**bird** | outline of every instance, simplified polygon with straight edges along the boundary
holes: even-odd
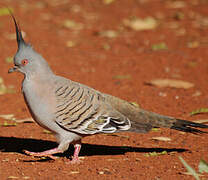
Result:
[[[56,138],[58,146],[55,148],[41,152],[31,152],[27,150],[23,151],[27,154],[36,157],[41,157],[43,156],[55,159],[54,154],[65,152],[71,143],[74,147],[74,152],[70,163],[80,163],[79,154],[81,147],[81,139],[86,136],[103,133],[115,133],[125,131],[140,133],[146,133],[155,127],[163,127],[196,134],[207,133],[198,128],[208,128],[208,125],[193,122],[159,114],[145,110],[127,101],[111,95],[103,93],[97,90],[64,77],[55,74],[52,70],[47,62],[42,55],[35,51],[31,44],[25,42],[20,27],[12,13],[11,15],[15,26],[17,44],[18,48],[13,60],[15,65],[9,69],[7,73],[19,72],[25,76],[22,82],[22,91],[25,102],[33,119],[41,126],[46,129],[51,131]]]

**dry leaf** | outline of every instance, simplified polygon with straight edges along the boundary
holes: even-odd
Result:
[[[52,134],[52,132],[48,130],[45,129],[44,128],[43,133],[48,134]]]
[[[13,14],[13,8],[5,7],[1,8],[0,9],[0,16],[9,15],[10,15],[10,10]]]
[[[78,23],[72,20],[68,20],[70,19],[66,20],[63,22],[63,26],[67,28],[75,30],[79,30],[83,29],[83,24],[82,23]]]
[[[77,44],[73,41],[67,41],[66,44],[67,47],[73,47]]]
[[[205,172],[208,173],[208,164],[205,160],[201,159],[198,166],[199,172],[201,173]]]
[[[171,141],[171,138],[165,137],[161,137],[163,136],[159,137],[153,137],[150,139],[161,141]]]
[[[11,87],[6,87],[4,83],[3,78],[0,77],[0,95],[2,95],[8,93],[14,93],[15,92],[13,88]]]
[[[10,127],[18,125],[15,123],[9,123],[6,121],[2,124],[0,125],[4,127]]]
[[[110,38],[114,38],[118,36],[118,32],[113,30],[105,30],[107,31],[102,31],[98,33],[100,36]]]
[[[162,42],[157,44],[152,45],[151,49],[154,51],[161,50],[167,50],[168,48],[166,44],[167,43]]]
[[[194,84],[189,82],[180,80],[168,79],[156,79],[152,80],[148,83],[147,84],[153,85],[159,87],[164,87],[179,88],[188,89],[194,86]]]
[[[131,75],[116,75],[112,77],[115,79],[120,79],[118,80],[127,79],[131,79]]]
[[[208,123],[208,119],[200,119],[202,120],[196,120],[192,122],[199,123]]]
[[[18,177],[16,176],[8,176],[7,179],[18,179]]]
[[[196,180],[200,180],[200,179],[197,172],[190,166],[188,164],[181,156],[179,156],[179,160],[180,160],[187,170]]]
[[[106,4],[110,4],[114,2],[116,0],[103,0],[103,3]]]
[[[128,102],[131,104],[136,107],[139,107],[139,104],[135,102]]]
[[[129,27],[134,30],[138,31],[145,30],[149,30],[154,29],[156,28],[158,24],[156,20],[152,17],[148,17],[143,19],[139,18],[125,19],[124,18],[123,24],[128,27]]]
[[[13,57],[8,57],[4,60],[8,63],[13,63]]]
[[[208,113],[208,108],[200,108],[196,110],[195,110],[190,113],[191,116],[194,115],[205,113]]]
[[[81,172],[77,171],[73,171],[69,172],[69,174],[79,174]]]
[[[8,120],[15,120],[14,114],[3,114],[5,115],[0,115],[0,119],[1,118]]]
[[[167,151],[157,152],[154,151],[154,152],[145,153],[144,156],[149,157],[162,155],[166,155],[167,153]]]
[[[15,119],[14,121],[18,123],[31,123],[36,122],[32,119],[34,118],[27,118],[23,119]]]

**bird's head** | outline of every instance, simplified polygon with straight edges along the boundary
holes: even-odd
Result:
[[[43,73],[51,72],[50,68],[48,65],[48,64],[42,56],[34,50],[32,46],[24,41],[21,30],[20,29],[14,16],[11,14],[12,17],[14,21],[16,32],[16,37],[18,48],[18,49],[14,57],[14,67],[10,68],[8,72],[10,73],[15,72],[20,72],[24,74],[26,76],[31,76],[36,74]]]

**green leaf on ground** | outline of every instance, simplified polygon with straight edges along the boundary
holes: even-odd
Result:
[[[16,123],[9,123],[6,121],[2,124],[1,125],[1,126],[6,127],[18,126],[17,125]]]
[[[190,113],[191,116],[204,113],[208,113],[208,108],[200,108],[196,110],[195,110]]]
[[[45,130],[44,128],[43,133],[48,134],[52,134],[52,132],[48,130]]]
[[[187,170],[196,180],[200,180],[199,176],[195,170],[190,166],[188,164],[180,155],[179,158],[179,159]]]
[[[112,77],[115,79],[120,79],[118,80],[127,79],[131,79],[131,75],[116,75]]]
[[[151,131],[156,132],[160,131],[160,129],[158,128],[152,128]]]
[[[134,102],[129,102],[130,104],[136,107],[140,107],[138,103]]]
[[[162,42],[157,44],[152,45],[151,49],[154,51],[161,50],[167,50],[168,48],[166,44],[167,43]]]
[[[69,19],[68,19],[64,21],[63,24],[64,27],[67,28],[74,30],[79,30],[83,29],[83,24],[81,23],[79,23]]]
[[[145,153],[144,156],[149,157],[157,156],[164,155],[168,154],[167,151],[157,152],[154,151],[154,152]]]
[[[208,164],[205,160],[201,159],[203,160],[200,160],[198,167],[200,173],[206,172],[207,174],[208,172]]]
[[[4,60],[8,63],[13,63],[13,57],[8,57]]]
[[[0,8],[0,16],[4,16],[4,15],[10,15],[10,11],[13,12],[13,8],[6,8],[6,7]],[[9,11],[9,10],[11,10]]]

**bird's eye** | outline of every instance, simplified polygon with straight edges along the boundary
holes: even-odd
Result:
[[[23,59],[21,62],[22,65],[24,66],[28,64],[28,60],[27,59]]]

